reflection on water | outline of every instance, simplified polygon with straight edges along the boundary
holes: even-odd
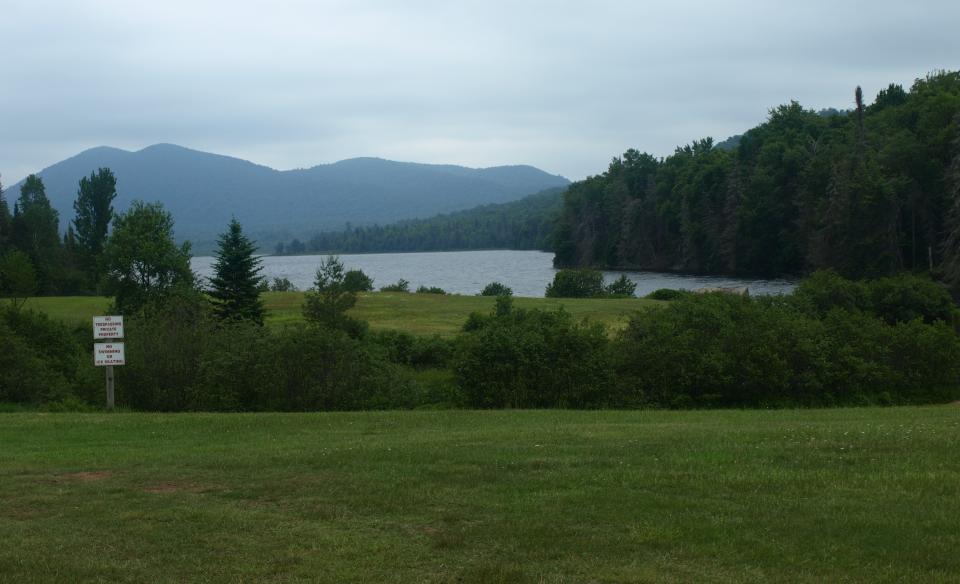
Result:
[[[553,254],[535,251],[490,250],[481,251],[340,255],[346,269],[360,269],[373,278],[377,288],[397,281],[402,278],[410,281],[412,291],[421,285],[439,287],[451,293],[476,294],[488,283],[498,281],[512,288],[516,296],[541,297],[556,271],[552,266]],[[748,286],[751,294],[769,294],[786,293],[792,290],[795,284],[787,280],[746,279],[720,276],[694,276],[652,272],[623,272],[637,284],[637,295],[641,296],[660,288],[683,289]],[[286,277],[302,291],[312,286],[316,270],[325,255],[304,256],[268,256],[263,258],[263,275],[269,278]],[[202,278],[211,276],[213,257],[194,257],[191,266]],[[607,283],[620,276],[621,272],[604,272]]]

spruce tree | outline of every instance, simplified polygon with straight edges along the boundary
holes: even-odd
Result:
[[[254,255],[258,249],[253,242],[243,234],[241,225],[236,219],[232,219],[226,232],[219,236],[214,269],[214,275],[210,280],[212,287],[210,294],[214,300],[216,316],[224,320],[247,320],[263,324],[264,308],[259,296],[262,277],[258,274],[262,269],[261,260]]]

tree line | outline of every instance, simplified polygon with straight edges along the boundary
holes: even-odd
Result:
[[[24,181],[11,210],[7,195],[0,184],[0,292],[19,296],[63,294],[92,294],[102,289],[105,245],[109,226],[114,217],[113,202],[116,196],[116,178],[109,169],[102,168],[80,179],[74,207],[75,215],[62,237],[59,228],[59,212],[52,207],[41,178],[31,174]]]
[[[698,140],[661,159],[632,149],[613,159],[606,172],[570,185],[564,196],[563,210],[552,239],[556,265],[757,275],[807,274],[818,269],[833,269],[848,277],[879,277],[903,271],[929,271],[955,284],[960,283],[960,72],[936,72],[916,81],[908,91],[895,83],[880,91],[872,104],[865,104],[860,87],[855,91],[852,111],[813,112],[794,102],[771,109],[767,121],[719,149],[710,138]]]
[[[379,225],[354,227],[348,226],[342,231],[321,232],[304,241],[296,238],[276,246],[275,254],[400,252],[483,249],[526,249],[548,250],[555,221],[561,206],[561,189],[550,189],[510,203],[485,205],[472,209],[425,219],[409,220],[383,226]]]

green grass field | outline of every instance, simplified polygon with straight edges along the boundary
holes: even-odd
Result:
[[[359,295],[357,306],[350,312],[353,316],[369,322],[372,328],[402,330],[416,334],[437,334],[449,336],[455,335],[472,311],[490,312],[495,301],[492,297],[372,292]],[[607,324],[613,331],[623,327],[629,314],[645,306],[658,305],[657,301],[641,299],[572,299],[514,298],[515,306],[522,308],[539,308],[552,310],[562,306],[577,319],[585,318]],[[40,297],[29,299],[25,306],[47,313],[52,317],[72,324],[89,322],[92,316],[104,314],[111,300],[104,297]],[[270,293],[262,294],[268,312],[267,321],[269,325],[280,326],[301,321],[302,292]]]
[[[786,411],[633,412],[544,411],[269,414],[0,414],[0,581],[252,582],[256,581],[395,582],[957,582],[960,576],[960,407]]]

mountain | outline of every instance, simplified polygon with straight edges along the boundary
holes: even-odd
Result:
[[[234,215],[264,248],[297,234],[342,228],[348,222],[358,225],[391,222],[452,212],[484,204],[508,202],[544,189],[568,185],[567,179],[524,165],[474,169],[459,166],[398,162],[375,158],[355,158],[305,169],[281,171],[236,158],[193,150],[172,144],[158,144],[134,152],[108,147],[95,147],[40,171],[53,206],[59,211],[63,228],[74,215],[72,207],[79,179],[100,167],[108,167],[116,174],[118,195],[114,208],[122,211],[134,200],[160,201],[174,216],[178,238],[193,240],[197,252],[212,250],[217,235]],[[19,185],[11,186],[11,199],[19,191]]]
[[[302,243],[298,238],[276,247],[277,254],[399,252],[483,249],[549,249],[554,226],[563,204],[563,188],[554,188],[507,203],[490,204],[463,211],[440,215],[426,219],[407,220],[383,226],[376,225],[319,233]]]

